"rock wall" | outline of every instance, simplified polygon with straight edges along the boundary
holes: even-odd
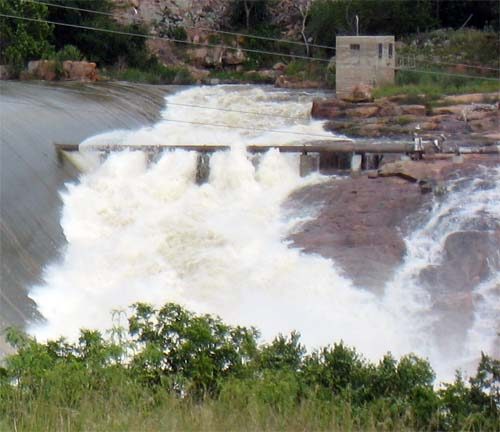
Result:
[[[20,77],[22,80],[35,79],[50,81],[57,80],[97,81],[99,78],[98,70],[96,66],[96,63],[84,61],[70,61],[70,60],[59,63],[54,60],[36,60],[34,61],[30,61],[26,70],[22,72]]]

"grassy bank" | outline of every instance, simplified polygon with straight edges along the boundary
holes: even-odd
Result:
[[[477,93],[485,93],[498,92],[500,89],[500,80],[487,80],[479,78],[475,79],[447,75],[438,70],[429,70],[428,72],[400,71],[397,73],[395,83],[377,88],[373,92],[374,97],[386,97],[398,95],[419,96],[423,95],[430,100],[437,99],[445,95]]]
[[[168,67],[155,62],[154,66],[140,69],[138,68],[127,68],[121,69],[111,68],[103,71],[104,76],[110,79],[133,82],[152,84],[191,84],[195,82],[188,69],[181,67]]]
[[[18,353],[7,358],[0,370],[0,428],[4,430],[27,431],[142,430],[299,430],[374,431],[436,430],[445,431],[494,431],[499,421],[500,362],[483,355],[476,375],[466,382],[460,377],[437,390],[434,386],[434,372],[427,361],[411,354],[397,360],[388,353],[376,364],[368,361],[354,349],[340,342],[307,354],[298,334],[280,335],[269,344],[259,345],[257,329],[231,326],[210,315],[196,315],[175,304],[167,304],[159,309],[143,304],[136,304],[125,328],[117,326],[104,336],[96,331],[84,330],[75,344],[62,340],[40,343],[12,329],[6,336]]]

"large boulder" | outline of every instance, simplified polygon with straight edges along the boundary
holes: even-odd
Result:
[[[416,186],[398,178],[379,178],[371,179],[361,176],[340,181],[336,180],[300,189],[291,196],[286,206],[291,211],[303,212],[305,208],[319,209],[314,220],[309,221],[290,237],[294,245],[309,253],[316,253],[333,260],[357,286],[362,286],[377,292],[381,291],[384,285],[393,275],[395,270],[401,263],[406,251],[404,235],[413,224],[410,219],[417,216],[417,210],[431,201],[429,196],[421,194]]]
[[[6,80],[10,78],[10,74],[7,66],[5,65],[0,65],[0,80]]]
[[[372,117],[376,117],[379,111],[379,107],[373,104],[360,104],[352,108],[346,110],[345,112],[347,116],[351,117],[362,118]]]
[[[413,182],[426,179],[441,179],[441,172],[448,163],[447,161],[436,160],[430,161],[416,161],[408,160],[406,161],[399,161],[387,163],[381,166],[378,171],[379,176],[384,177],[397,176]]]
[[[303,80],[299,78],[284,76],[286,75],[278,76],[275,82],[275,86],[279,88],[304,89],[321,88],[325,85],[322,82],[318,81],[307,80]]]
[[[346,115],[345,114],[345,108],[353,106],[339,99],[333,98],[328,99],[314,99],[311,112],[311,117],[319,119],[331,119]]]
[[[240,49],[228,49],[220,47],[212,47],[205,46],[187,50],[188,57],[189,57],[192,64],[199,68],[208,68],[221,67],[225,65],[230,66],[242,65],[246,60],[246,54]]]
[[[223,64],[232,66],[239,65],[243,64],[246,60],[247,58],[245,52],[240,49],[231,50],[233,49],[229,50],[227,50],[223,53],[222,60]]]
[[[379,115],[382,117],[387,117],[400,116],[404,113],[403,112],[400,105],[397,104],[386,99],[381,100],[375,102],[379,108]]]
[[[341,98],[350,102],[371,102],[373,99],[372,90],[373,92],[373,87],[369,85],[365,84],[358,84],[353,88],[351,92]]]
[[[403,115],[426,116],[426,107],[423,105],[417,105],[413,104],[415,105],[401,105],[400,107]]]
[[[64,78],[70,80],[91,81],[95,81],[99,79],[96,63],[92,62],[82,61],[72,61],[68,60],[63,62],[63,68]]]
[[[27,77],[43,80],[51,81],[57,79],[57,62],[54,60],[35,60],[28,63],[27,73]]]
[[[470,94],[445,96],[438,102],[443,102],[449,104],[464,104],[481,103],[487,100],[493,100],[500,101],[500,91],[492,93],[478,93]]]

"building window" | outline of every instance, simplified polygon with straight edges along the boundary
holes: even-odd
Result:
[[[388,57],[391,58],[393,57],[393,44],[391,43],[389,44]]]
[[[378,58],[381,59],[382,59],[383,53],[383,45],[384,44],[380,43],[378,45]]]
[[[358,44],[350,44],[350,49],[354,51],[360,51],[360,45]]]

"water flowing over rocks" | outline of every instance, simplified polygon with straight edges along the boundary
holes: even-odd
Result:
[[[436,333],[443,344],[451,345],[449,334],[457,334],[465,336],[468,328],[472,325],[474,317],[474,288],[480,284],[487,281],[500,271],[500,226],[494,231],[464,231],[451,233],[445,240],[443,257],[441,264],[428,266],[419,273],[419,282],[426,286],[431,295],[434,309],[441,317],[435,328]],[[477,300],[481,302],[480,296]]]
[[[421,193],[417,182],[410,182],[397,175],[331,179],[315,174],[301,178],[299,156],[272,150],[255,158],[245,151],[245,145],[297,144],[318,135],[336,138],[323,130],[324,122],[309,118],[313,93],[252,86],[188,87],[168,97],[156,124],[132,131],[110,131],[81,142],[79,157],[90,156],[100,144],[136,146],[138,151],[111,152],[106,159],[93,158],[95,163],[77,182],[69,184],[52,209],[63,203],[61,225],[67,242],[58,260],[50,263],[34,286],[30,285],[30,296],[47,322],[29,328],[39,338],[76,335],[81,327],[109,328],[112,309],[123,308],[138,300],[159,304],[169,301],[179,302],[194,310],[218,314],[230,323],[259,326],[266,340],[280,332],[299,331],[310,349],[342,339],[376,361],[390,349],[396,357],[412,351],[429,358],[447,377],[481,350],[489,351],[496,336],[488,330],[498,325],[498,319],[491,316],[499,300],[490,282],[481,257],[464,264],[453,253],[464,244],[450,236],[448,252],[443,251],[448,236],[460,232],[498,230],[498,175],[478,166],[488,164],[474,156],[457,163],[436,160],[432,175],[449,182],[450,192],[442,197]],[[435,323],[445,321],[447,314],[446,297],[433,294],[419,275],[427,268],[436,268],[432,277],[444,286],[449,278],[446,262],[464,266],[472,282],[479,281],[472,289],[473,315],[465,337],[458,323],[449,326],[463,334],[452,342],[453,355],[442,350]],[[204,184],[196,184],[197,154],[184,151],[167,151],[152,158],[140,150],[142,145],[191,144],[228,146],[232,149],[215,153],[209,158],[210,172]],[[132,108],[148,89],[131,86],[132,95],[119,103],[128,128],[133,123]],[[113,116],[96,91],[91,91],[88,111]],[[37,127],[35,140],[39,142],[40,129],[48,133],[60,123],[44,122]],[[71,134],[85,126],[79,115],[71,117]],[[449,305],[463,300],[446,285]],[[232,127],[215,129],[204,125],[200,118]],[[26,159],[37,146],[20,146]],[[23,207],[8,206],[13,221]],[[7,166],[9,179],[19,173],[14,167]],[[23,195],[11,194],[10,201],[17,204]],[[484,238],[473,242],[478,255]],[[60,85],[50,84],[61,99]],[[46,211],[43,197],[36,205]],[[51,165],[48,173],[59,171]],[[64,109],[65,119],[72,112]],[[461,292],[468,296],[466,285]]]
[[[407,251],[403,239],[424,220],[433,202],[432,196],[423,194],[416,181],[424,180],[438,187],[441,194],[446,192],[446,182],[464,176],[472,178],[480,172],[482,166],[496,167],[500,162],[500,156],[467,155],[461,164],[455,164],[451,159],[424,161],[397,161],[384,164],[375,177],[372,172],[364,176],[331,181],[296,191],[290,198],[287,204],[290,208],[319,207],[318,215],[290,236],[293,245],[301,248],[308,253],[317,253],[325,257],[333,259],[356,284],[376,291],[381,289],[401,263]],[[471,258],[472,262],[477,259],[484,263],[481,257],[486,257],[494,249],[477,249],[478,253],[472,252],[472,256],[464,252],[461,256],[462,264]],[[438,270],[446,281],[446,274],[460,263],[453,258],[450,265]],[[452,251],[457,251],[456,241],[451,238],[447,250],[447,256],[454,256]],[[469,288],[484,278],[476,279],[477,273],[472,272],[469,281]],[[453,293],[448,290],[447,295],[453,299]],[[447,287],[454,285],[448,280]]]
[[[430,197],[421,194],[417,186],[398,178],[374,179],[363,177],[335,180],[319,185],[311,186],[296,192],[290,197],[289,205],[293,207],[312,206],[321,206],[318,216],[312,221],[308,222],[297,232],[290,236],[294,246],[302,248],[306,253],[317,253],[325,257],[333,259],[353,281],[357,285],[376,291],[380,291],[393,274],[396,267],[401,263],[406,251],[403,238],[413,226],[409,221],[416,217],[416,213],[423,208],[430,208]]]

